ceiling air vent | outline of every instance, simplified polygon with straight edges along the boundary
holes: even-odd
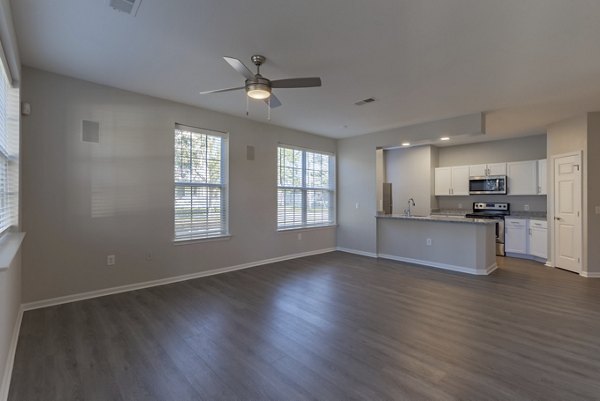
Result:
[[[142,0],[110,0],[110,6],[114,9],[118,11],[133,15],[136,15]]]
[[[371,97],[359,101],[353,104],[360,106],[370,103],[375,102],[376,99]]]

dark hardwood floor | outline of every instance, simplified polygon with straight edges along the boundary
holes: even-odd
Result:
[[[600,400],[600,280],[589,279],[527,261],[499,257],[500,269],[486,278],[335,252],[209,277],[26,312],[23,318],[9,398],[18,401],[121,400],[455,400]]]

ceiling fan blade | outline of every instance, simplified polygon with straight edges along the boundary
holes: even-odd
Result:
[[[215,90],[207,91],[200,92],[200,94],[208,94],[225,92],[238,90],[246,88],[243,85],[242,87],[238,87]]]
[[[255,74],[254,74],[239,60],[234,58],[228,57],[224,57],[224,60],[228,63],[237,71],[241,74],[247,79],[254,80],[255,78]]]
[[[274,88],[291,88],[314,87],[321,87],[321,79],[318,77],[310,77],[308,78],[299,78],[283,79],[271,81],[271,86]]]
[[[264,100],[264,102],[271,106],[270,107],[270,108],[274,108],[278,107],[282,105],[281,101],[273,94],[271,92],[271,96],[267,99]],[[270,99],[270,103],[269,101]]]

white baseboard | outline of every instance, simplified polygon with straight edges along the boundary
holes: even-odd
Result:
[[[453,271],[477,275],[488,275],[494,271],[498,268],[497,264],[495,262],[489,266],[483,271],[461,266],[452,265],[438,262],[420,260],[393,255],[383,254],[377,255],[381,258],[414,264],[437,268]]]
[[[579,274],[583,277],[590,278],[600,278],[600,272],[590,272],[583,271]]]
[[[0,401],[7,401],[8,396],[14,361],[21,325],[24,310],[22,306],[19,309],[13,330],[12,337],[10,342],[5,365],[4,372],[0,389]]]
[[[377,258],[377,254],[375,253],[363,251],[352,249],[341,247],[337,247],[336,250],[344,252],[373,258]]]
[[[23,304],[21,308],[25,311],[63,304],[88,299],[151,287],[174,283],[234,271],[287,260],[331,252],[336,251],[335,247],[294,254],[268,259],[232,266],[215,269],[161,279],[120,286],[97,290],[33,302]]]

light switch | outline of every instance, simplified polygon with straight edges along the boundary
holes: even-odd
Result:
[[[359,208],[359,204],[357,201],[355,204],[355,208],[358,209]]]
[[[595,209],[595,214],[600,215],[600,206],[596,206]]]

